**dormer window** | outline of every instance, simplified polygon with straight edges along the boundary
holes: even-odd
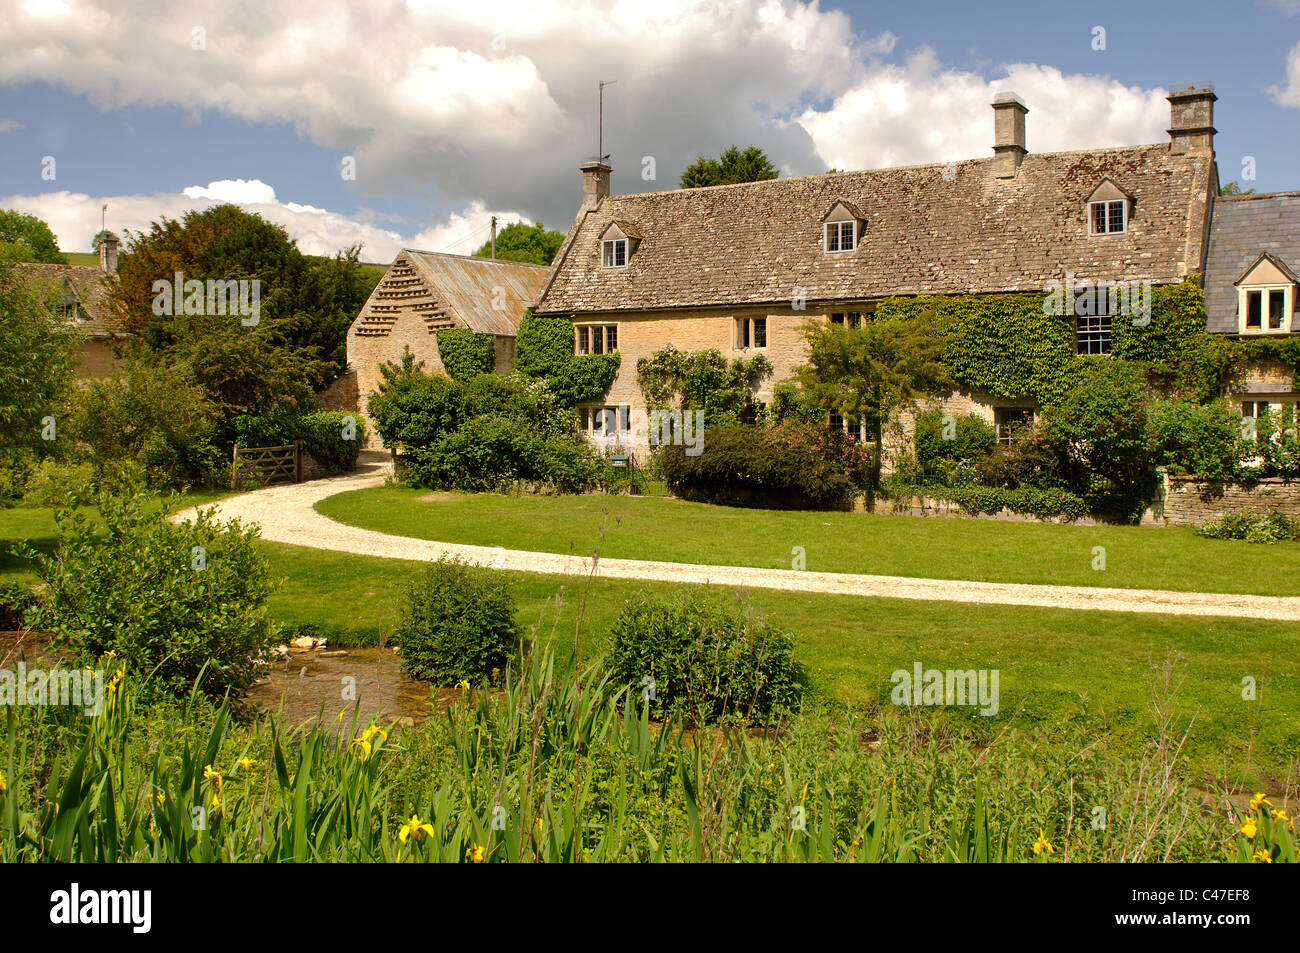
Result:
[[[627,239],[615,239],[602,241],[602,266],[608,268],[625,267],[627,262]]]
[[[1088,234],[1094,236],[1126,233],[1132,197],[1122,190],[1111,180],[1107,177],[1087,199]]]
[[[1266,252],[1260,256],[1237,282],[1239,334],[1287,333],[1298,328],[1295,314],[1297,281],[1293,272],[1282,262]]]
[[[603,268],[625,268],[641,239],[640,233],[625,221],[614,221],[609,224],[601,234],[601,264]]]
[[[865,221],[857,207],[844,200],[838,200],[823,218],[823,248],[826,253],[842,253],[853,252],[857,247]]]
[[[1126,232],[1127,223],[1125,202],[1121,200],[1089,203],[1090,212],[1091,234],[1098,235]]]
[[[842,252],[853,251],[856,246],[856,223],[851,221],[827,223],[825,227],[826,231],[826,251],[831,252]]]

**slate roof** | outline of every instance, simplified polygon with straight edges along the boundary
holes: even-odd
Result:
[[[1292,274],[1300,274],[1300,192],[1281,192],[1258,195],[1225,197],[1217,199],[1213,211],[1205,278],[1207,326],[1210,331],[1233,333],[1238,331],[1238,296],[1235,284],[1265,252],[1282,263]]]
[[[1214,163],[1209,153],[1172,154],[1168,144],[1026,155],[1014,179],[996,178],[996,159],[784,178],[734,185],[610,196],[575,219],[535,310],[552,313],[788,302],[800,287],[811,302],[936,293],[973,293],[1039,290],[1068,270],[1079,278],[1144,279],[1167,284],[1201,270],[1208,198]],[[1085,200],[1107,176],[1134,199],[1129,232],[1120,235],[1089,237]],[[867,223],[856,252],[827,255],[821,250],[823,216],[840,200],[860,209]],[[597,239],[611,221],[627,221],[645,236],[625,269],[601,269]]]
[[[364,334],[387,334],[401,309],[412,307],[423,315],[431,331],[444,327],[465,327],[480,333],[515,336],[523,313],[538,295],[548,271],[546,266],[504,260],[402,249],[372,292],[353,325],[353,332]],[[499,288],[503,297],[504,311],[493,307]]]
[[[33,281],[47,287],[56,295],[62,295],[64,286],[70,289],[86,319],[77,322],[77,326],[88,331],[92,338],[107,338],[121,332],[118,323],[113,316],[108,300],[110,285],[101,267],[42,263],[20,263],[15,266]]]

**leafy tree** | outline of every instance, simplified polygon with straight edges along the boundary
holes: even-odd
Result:
[[[36,216],[12,210],[0,210],[0,261],[17,261],[67,264],[67,258],[59,251],[56,238],[47,224]]]
[[[498,232],[496,239],[496,258],[501,259],[543,265],[550,265],[566,237],[563,232],[545,228],[541,222],[531,225],[521,222],[508,224]],[[490,239],[472,254],[477,257],[491,257],[492,244]]]
[[[1130,517],[1138,516],[1150,490],[1151,460],[1147,429],[1145,384],[1142,366],[1109,356],[1077,358],[1070,374],[1071,381],[1063,397],[1043,409],[1043,433],[1062,459],[1062,469],[1070,488],[1089,501],[1092,510]]]
[[[930,311],[912,320],[876,316],[857,329],[826,323],[810,323],[803,329],[809,344],[809,361],[797,371],[797,380],[813,402],[827,412],[834,411],[847,418],[858,419],[875,438],[875,458],[867,492],[868,508],[874,507],[875,496],[881,485],[884,427],[894,422],[899,412],[951,384],[939,360],[944,346]]]
[[[1243,190],[1236,181],[1232,181],[1221,186],[1220,191],[1220,196],[1234,196],[1255,194],[1255,188]]]
[[[256,338],[260,347],[272,346],[307,361],[324,360],[333,363],[324,381],[344,370],[346,330],[376,282],[360,264],[360,246],[353,246],[332,258],[314,259],[302,254],[283,228],[232,205],[187,213],[180,221],[163,218],[143,234],[129,234],[112,300],[127,330],[139,335],[146,348],[165,357],[199,330],[215,338]],[[255,329],[242,325],[237,317],[213,316],[200,327],[183,315],[154,314],[155,280],[173,281],[177,271],[187,280],[258,280],[260,284],[260,316]],[[322,382],[312,378],[299,383],[318,388]]]
[[[777,178],[780,173],[760,147],[751,145],[743,150],[733,145],[724,150],[718,159],[700,157],[682,173],[679,183],[681,188],[690,188],[765,180]]]
[[[42,439],[42,418],[55,416],[56,436],[61,423],[59,409],[71,389],[74,374],[73,347],[81,338],[57,318],[46,297],[44,288],[28,280],[17,268],[0,263],[0,456],[10,457],[24,450],[29,453],[49,449],[49,441]]]
[[[110,238],[117,239],[117,236],[112,232],[108,230],[101,230],[94,235],[91,245],[92,251],[98,252],[101,244],[105,238]]]

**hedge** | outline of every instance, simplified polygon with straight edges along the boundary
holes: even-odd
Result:
[[[322,411],[300,416],[278,416],[274,417],[242,415],[234,419],[237,444],[243,447],[285,446],[296,440],[301,440],[304,448],[327,472],[334,473],[346,471],[353,468],[365,438],[364,426],[358,413],[346,411]]]
[[[924,497],[952,502],[970,515],[995,514],[1005,510],[1042,519],[1063,518],[1069,522],[1088,515],[1089,509],[1085,499],[1065,489],[1043,489],[1027,486],[1011,489],[973,485],[954,487],[893,483],[886,481],[885,492],[899,508],[911,497]]]

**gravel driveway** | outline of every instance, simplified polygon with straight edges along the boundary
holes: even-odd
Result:
[[[1070,586],[1019,584],[689,564],[643,560],[606,558],[598,560],[596,574],[601,577],[719,585],[903,599],[1184,615],[1225,616],[1300,622],[1300,597],[1287,597]],[[354,472],[338,477],[262,489],[214,503],[221,519],[238,518],[245,524],[259,523],[264,540],[383,558],[431,561],[448,554],[498,569],[560,575],[584,575],[592,571],[592,558],[439,542],[399,536],[344,525],[319,514],[312,508],[317,501],[342,492],[380,485],[389,471],[387,453],[365,452]],[[172,519],[183,520],[194,511],[178,512]]]

